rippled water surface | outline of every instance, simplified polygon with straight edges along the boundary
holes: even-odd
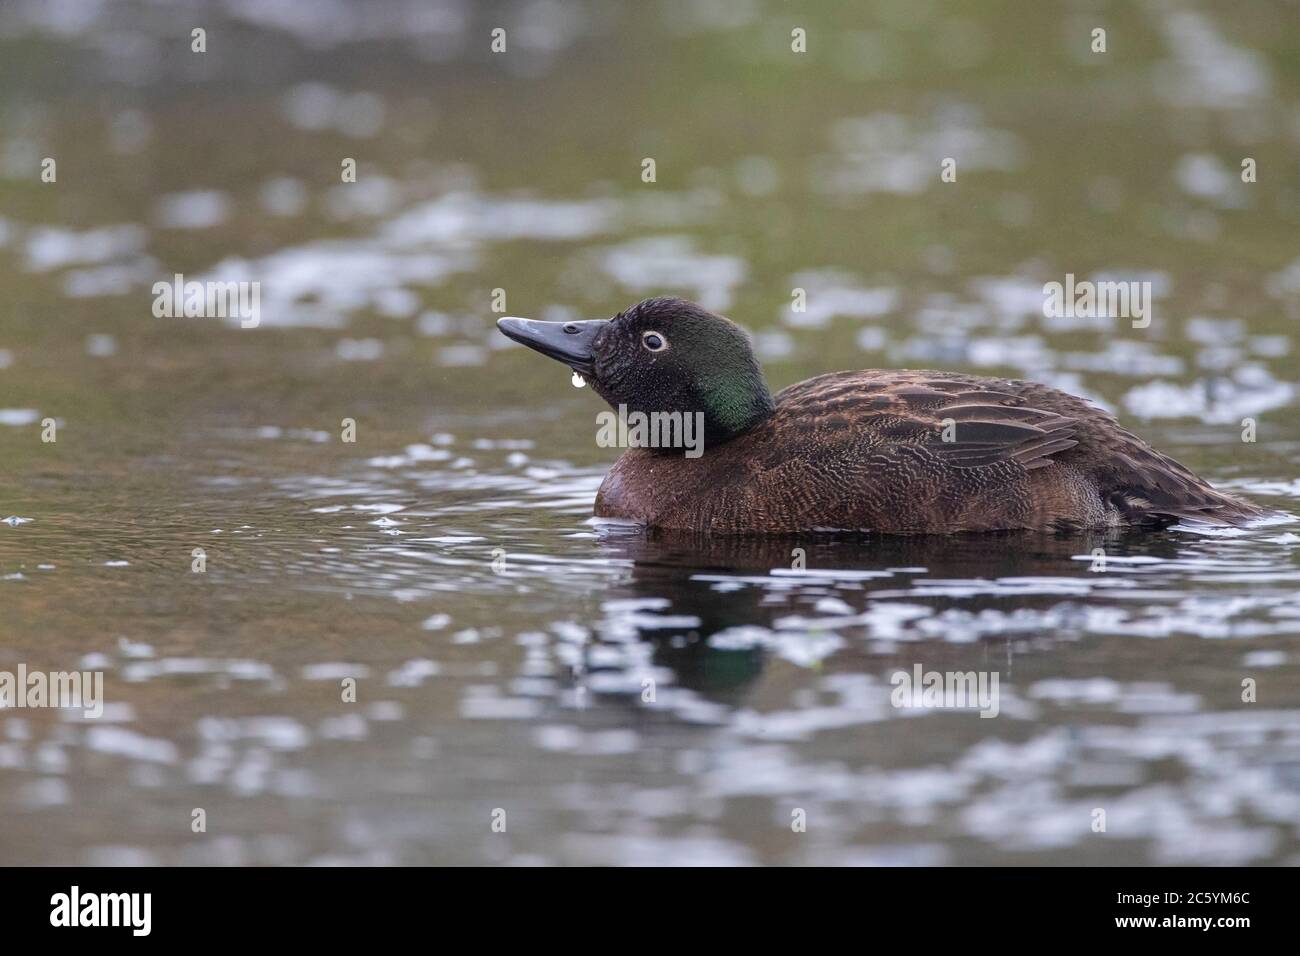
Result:
[[[103,670],[105,712],[0,711],[0,863],[1088,863],[1300,863],[1300,616],[1295,327],[1300,317],[1300,52],[1290,3],[1081,5],[834,2],[797,17],[781,3],[378,3],[350,7],[272,3],[12,3],[0,8],[0,590],[0,670]],[[497,336],[492,301],[499,288],[512,315],[601,318],[650,293],[682,293],[751,327],[773,388],[840,367],[924,367],[1033,378],[1088,396],[1201,475],[1280,512],[1255,528],[1073,537],[694,539],[592,521],[591,501],[614,452],[595,445],[597,401],[561,368]],[[1070,274],[1152,281],[1155,321],[1043,318],[1042,284]],[[174,275],[262,282],[262,323],[153,316],[151,284]],[[999,713],[893,706],[891,676],[914,669],[998,673]],[[188,36],[202,8],[209,52],[191,54]],[[1110,53],[1088,51],[1098,16],[1108,29]],[[958,156],[958,182],[940,183],[939,160]],[[789,51],[793,25],[808,29],[808,54]],[[496,25],[508,27],[508,53],[488,51]],[[1242,157],[1257,160],[1258,182],[1240,182]],[[39,181],[45,156],[57,158],[57,183]],[[358,182],[339,182],[346,157],[357,159]]]

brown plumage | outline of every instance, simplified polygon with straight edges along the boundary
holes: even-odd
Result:
[[[732,323],[681,300],[654,298],[604,323],[577,324],[585,341],[580,361],[505,325],[502,330],[577,368],[610,403],[634,410],[704,411],[708,436],[702,457],[686,458],[680,449],[629,448],[615,463],[598,492],[594,513],[664,528],[720,534],[776,534],[828,529],[910,534],[1024,529],[1060,531],[1141,525],[1162,526],[1183,518],[1218,524],[1240,524],[1262,514],[1254,505],[1213,489],[1184,466],[1157,452],[1092,404],[1046,385],[946,372],[873,370],[827,374],[790,386],[771,399],[746,340],[739,356]],[[649,353],[637,347],[647,335],[671,344]]]
[[[1211,488],[1191,472],[1119,426],[1113,417],[1080,399],[1044,385],[942,372],[870,370],[823,375],[791,386],[776,395],[776,412],[762,424],[695,459],[648,449],[628,449],[615,464],[596,495],[595,515],[630,519],[665,528],[726,533],[780,533],[826,528],[901,533],[1007,530],[1061,530],[1169,523],[1180,517],[1235,525],[1260,514],[1252,505]]]

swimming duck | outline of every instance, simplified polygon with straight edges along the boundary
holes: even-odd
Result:
[[[1043,384],[941,371],[867,370],[821,374],[772,395],[743,328],[683,298],[657,297],[643,301],[608,320],[552,322],[503,317],[497,324],[503,334],[565,364],[620,412],[699,414],[703,427],[703,453],[691,458],[680,448],[629,447],[607,473],[595,500],[595,516],[630,519],[649,526],[713,534],[775,534],[835,530],[904,534],[1011,530],[1066,531],[1144,525],[1160,527],[1181,519],[1236,526],[1262,514],[1255,506],[1211,487],[1189,470],[1122,428],[1112,416],[1084,400]]]

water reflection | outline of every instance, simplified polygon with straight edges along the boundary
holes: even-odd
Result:
[[[1133,580],[1098,577],[1096,572],[1171,562],[1181,553],[1175,538],[1117,531],[1069,536],[1013,534],[940,537],[841,536],[720,538],[661,531],[609,528],[601,538],[601,552],[632,569],[614,592],[629,597],[603,605],[615,618],[600,633],[631,635],[654,646],[654,662],[672,669],[681,685],[730,703],[739,702],[772,653],[802,666],[814,666],[852,642],[865,643],[870,653],[898,656],[900,642],[993,640],[999,645],[1050,629],[1056,642],[1078,639],[1087,629],[1086,611],[1070,603],[1113,588],[1135,587]]]

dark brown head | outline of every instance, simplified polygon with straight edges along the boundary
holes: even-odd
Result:
[[[624,406],[628,412],[703,412],[706,446],[719,444],[750,429],[771,415],[775,407],[746,332],[733,322],[681,298],[659,297],[642,301],[610,319],[560,323],[511,318],[497,320],[503,334],[565,364],[583,376],[612,407]]]

